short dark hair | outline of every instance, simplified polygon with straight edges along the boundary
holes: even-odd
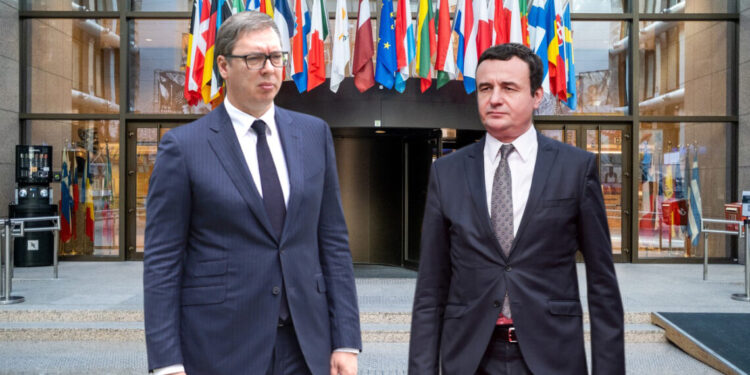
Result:
[[[225,56],[233,54],[233,49],[238,39],[246,33],[250,33],[272,29],[281,40],[279,29],[270,16],[260,12],[241,12],[232,16],[223,22],[217,33],[215,40],[215,56]]]
[[[514,57],[517,57],[525,62],[529,68],[529,75],[531,91],[532,96],[541,86],[543,79],[543,67],[541,59],[529,48],[521,44],[515,43],[507,43],[493,46],[485,50],[480,56],[477,64],[477,68],[484,60],[498,60],[507,61]]]

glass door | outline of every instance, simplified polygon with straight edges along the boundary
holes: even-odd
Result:
[[[599,174],[611,238],[614,260],[620,262],[629,262],[631,258],[630,235],[630,189],[631,181],[630,132],[628,127],[624,125],[536,125],[540,132],[548,137],[586,150],[596,155],[599,168]]]
[[[181,124],[177,123],[129,123],[127,131],[127,169],[126,176],[127,180],[126,237],[126,260],[143,260],[144,239],[146,220],[146,202],[149,180],[156,160],[158,145],[163,135],[169,130]]]

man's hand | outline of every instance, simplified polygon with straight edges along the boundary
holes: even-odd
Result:
[[[331,366],[330,375],[357,375],[357,354],[344,352],[334,352],[331,356]]]

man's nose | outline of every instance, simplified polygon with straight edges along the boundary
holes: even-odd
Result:
[[[504,97],[502,92],[500,88],[494,88],[491,95],[489,99],[490,104],[494,106],[500,105],[504,104]]]

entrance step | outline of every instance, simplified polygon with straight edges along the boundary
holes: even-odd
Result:
[[[144,341],[143,312],[135,310],[101,310],[22,310],[10,311],[0,311],[0,341],[111,341]],[[365,312],[360,315],[363,342],[373,343],[409,343],[411,313],[375,312]],[[666,342],[664,330],[650,323],[650,313],[627,313],[625,317],[625,340],[629,343],[645,343]],[[588,316],[584,315],[585,340],[590,340]]]

